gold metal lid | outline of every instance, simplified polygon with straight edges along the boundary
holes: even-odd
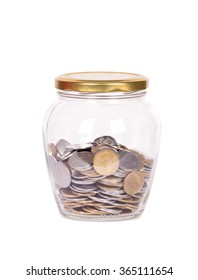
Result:
[[[148,79],[145,77],[139,74],[128,73],[122,72],[78,72],[72,73],[65,74],[58,76],[55,80],[55,87],[58,89],[68,91],[73,91],[91,93],[117,92],[131,92],[143,90],[147,89],[148,83]]]

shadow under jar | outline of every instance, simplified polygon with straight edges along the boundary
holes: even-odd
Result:
[[[50,179],[59,210],[65,216],[80,220],[104,221],[129,219],[140,215],[143,211],[152,185],[159,145],[160,129],[159,119],[152,107],[146,100],[146,91],[148,80],[143,75],[129,73],[107,72],[81,72],[62,75],[56,78],[56,87],[58,91],[58,99],[51,107],[45,116],[43,128],[44,145]]]

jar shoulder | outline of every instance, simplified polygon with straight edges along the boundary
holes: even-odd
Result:
[[[106,119],[106,121],[120,118],[121,119],[133,119],[150,122],[160,123],[159,116],[155,109],[153,105],[145,99],[140,100],[138,99],[120,100],[87,100],[59,99],[52,104],[47,111],[44,118],[44,123],[48,122],[57,120],[57,122],[60,118],[73,119],[89,119],[91,118],[96,120],[99,119]]]

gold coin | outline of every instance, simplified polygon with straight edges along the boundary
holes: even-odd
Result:
[[[136,172],[132,172],[127,175],[124,181],[124,191],[128,194],[133,195],[139,192],[143,186],[144,184],[144,177],[142,173],[138,171],[134,171]]]
[[[111,175],[117,171],[119,167],[119,159],[118,155],[115,151],[107,149],[103,149],[101,150],[95,154],[93,161],[93,166],[96,172],[101,175],[107,175],[105,176]]]

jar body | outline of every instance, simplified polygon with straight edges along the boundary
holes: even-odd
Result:
[[[153,179],[159,147],[160,127],[159,120],[151,105],[147,102],[144,94],[133,97],[129,96],[124,98],[120,95],[111,97],[112,98],[84,95],[69,95],[65,94],[59,96],[58,100],[48,111],[45,117],[43,129],[44,143],[45,151],[50,178],[55,198],[60,211],[63,215],[73,218],[85,220],[119,220],[132,218],[138,216],[143,212],[151,187]]]

